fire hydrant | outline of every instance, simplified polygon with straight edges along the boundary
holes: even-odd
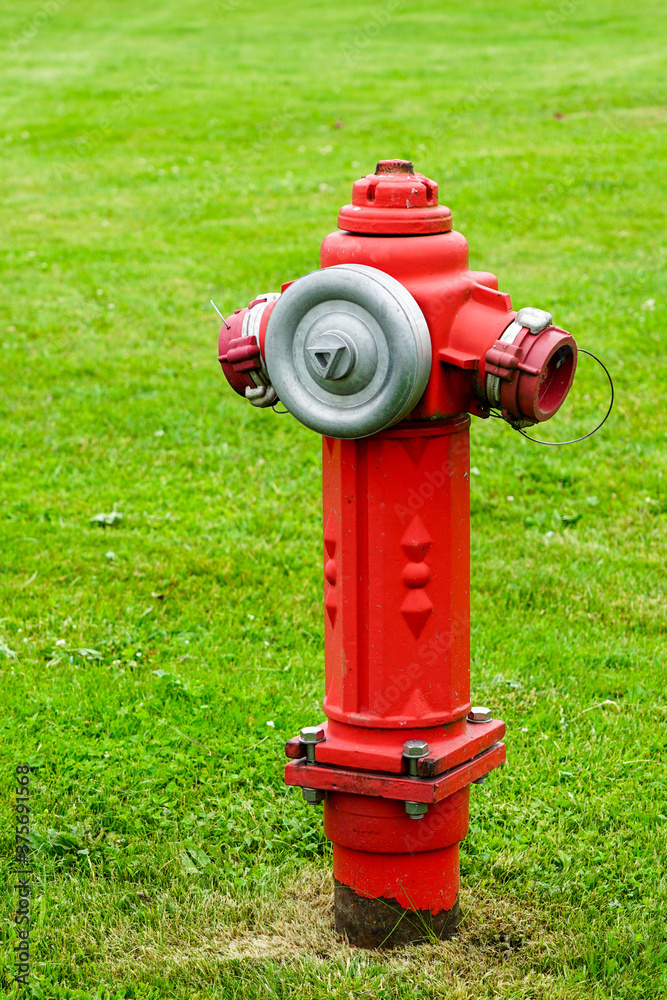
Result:
[[[505,761],[504,724],[485,707],[472,707],[470,696],[469,535],[469,416],[500,416],[519,429],[554,416],[571,388],[577,361],[577,344],[544,310],[528,307],[515,312],[492,273],[469,270],[467,240],[452,229],[450,210],[439,204],[437,183],[414,171],[410,161],[386,160],[353,185],[353,201],[338,214],[339,231],[326,236],[321,246],[321,268],[282,286],[281,292],[261,295],[226,319],[220,332],[219,359],[230,385],[257,407],[281,404],[301,422],[323,436],[323,532],[325,655],[324,723],[306,726],[287,745],[286,783],[301,787],[307,803],[323,802],[325,835],[333,842],[336,928],[358,946],[376,947],[451,935],[459,920],[459,844],[468,831],[469,788]]]

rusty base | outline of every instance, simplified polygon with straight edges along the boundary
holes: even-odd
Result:
[[[345,935],[353,946],[375,949],[381,947],[389,948],[428,941],[434,938],[447,939],[453,936],[459,926],[460,914],[458,898],[451,909],[432,914],[430,910],[405,910],[396,899],[368,898],[358,895],[348,886],[335,879],[335,928],[337,932]]]

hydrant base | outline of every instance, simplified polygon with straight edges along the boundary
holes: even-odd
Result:
[[[438,939],[450,939],[457,930],[460,920],[460,911],[458,897],[451,909],[438,911],[435,915],[428,909],[417,910],[405,909],[398,900],[385,898],[369,898],[356,894],[353,889],[334,878],[335,890],[335,928],[338,933],[345,935],[352,945],[370,949],[398,947]]]
[[[408,853],[378,853],[348,848],[334,842],[333,851],[335,894],[335,926],[338,931],[345,934],[352,945],[371,948],[390,947],[450,937],[458,927],[459,844],[430,851],[415,851]]]

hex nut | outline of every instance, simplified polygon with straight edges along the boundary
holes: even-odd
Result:
[[[492,712],[489,708],[480,706],[473,706],[467,716],[467,721],[471,723],[487,723],[493,720]]]
[[[321,803],[325,797],[325,793],[323,790],[306,787],[302,787],[302,794],[305,801],[310,805],[316,805]]]
[[[489,776],[488,773],[475,780],[471,783],[478,785],[484,784],[487,780]]]
[[[315,744],[324,741],[326,738],[326,734],[322,724],[321,725],[305,727],[300,730],[300,742]]]
[[[410,758],[421,758],[427,755],[429,751],[429,746],[426,741],[419,739],[413,739],[406,741],[403,745],[403,755]]]
[[[428,810],[428,806],[427,803],[409,801],[405,801],[405,810],[408,816],[413,819],[422,819]]]

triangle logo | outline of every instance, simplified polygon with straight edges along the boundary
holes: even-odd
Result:
[[[327,347],[317,346],[307,348],[313,362],[313,366],[318,375],[323,379],[340,377],[345,372],[339,371],[345,366],[341,363],[344,357],[349,354],[348,348],[344,343],[339,346]]]

